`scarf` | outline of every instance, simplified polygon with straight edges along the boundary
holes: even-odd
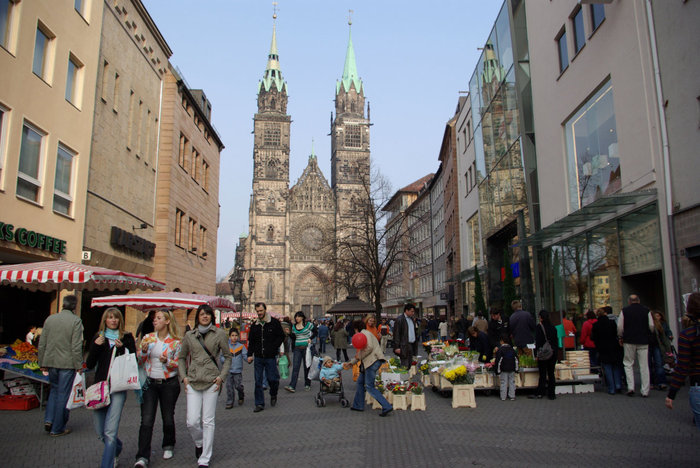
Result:
[[[109,340],[115,340],[119,339],[119,330],[117,329],[112,329],[106,328],[104,334],[105,338]]]
[[[201,335],[204,335],[211,330],[212,326],[212,323],[209,324],[209,325],[205,327],[201,325],[198,325],[198,330]]]

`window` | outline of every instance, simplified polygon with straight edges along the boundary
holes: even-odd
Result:
[[[120,77],[118,73],[115,73],[114,83],[113,96],[113,110],[118,113],[119,107],[119,103]]]
[[[602,196],[617,192],[621,187],[621,177],[615,114],[613,103],[613,89],[609,82],[585,102],[586,103],[565,123],[570,211],[574,211],[594,201]]]
[[[267,146],[279,146],[281,143],[281,130],[279,125],[275,124],[267,124],[264,128],[263,140],[263,144]]]
[[[181,132],[180,137],[179,148],[178,159],[178,163],[184,170],[186,163],[186,155],[188,140]]]
[[[83,16],[84,16],[83,10],[84,6],[84,1],[82,0],[74,0],[74,7],[77,12]]]
[[[7,109],[0,105],[0,181],[2,181],[2,170],[4,166],[4,159],[5,137],[5,129],[6,127],[5,118],[8,113]]]
[[[563,72],[568,66],[568,56],[567,43],[566,32],[563,28],[559,34],[556,39],[557,44],[558,48],[558,54],[559,58],[560,72]]]
[[[107,98],[107,92],[109,73],[109,68],[110,68],[109,64],[106,60],[103,61],[102,72],[101,95],[102,102],[106,102]]]
[[[77,107],[79,107],[82,74],[83,64],[72,54],[70,54],[68,64],[67,78],[66,82],[65,99],[73,104]]]
[[[361,127],[358,125],[348,125],[345,129],[345,146],[353,148],[361,148]]]
[[[70,216],[71,215],[72,199],[71,193],[73,166],[73,160],[76,154],[59,143],[57,155],[54,191],[53,210],[59,213]]]
[[[598,28],[605,18],[605,12],[603,4],[590,4],[591,18],[591,22],[592,30],[594,31]]]
[[[181,209],[176,209],[175,235],[175,245],[183,247],[183,243],[184,225],[183,221],[185,213]]]
[[[266,297],[265,295],[266,300],[270,301],[273,299],[274,295],[274,285],[273,280],[268,280],[268,282],[266,288]]]
[[[39,24],[36,31],[34,55],[32,69],[33,73],[41,78],[45,81],[48,81],[49,69],[48,63],[49,47],[49,43],[53,37]]]
[[[579,7],[578,9],[571,18],[572,22],[573,30],[574,43],[575,53],[577,53],[582,49],[585,44],[585,34],[583,16],[583,9]]]
[[[192,148],[191,167],[190,176],[196,181],[198,180],[198,176],[200,161],[200,156],[198,152],[195,148]]]
[[[202,169],[202,181],[201,181],[203,189],[208,192],[209,188],[208,184],[209,178],[209,166],[207,162],[203,160]]]
[[[266,238],[266,239],[268,242],[272,242],[274,239],[274,227],[271,225],[269,225],[267,229]]]
[[[45,134],[32,126],[25,122],[23,127],[21,144],[18,176],[17,183],[17,195],[21,197],[35,202],[39,202],[39,194],[41,186],[40,179],[41,160],[43,141]]]
[[[480,238],[479,225],[478,212],[467,221],[467,228],[469,255],[469,266],[473,266],[480,263]]]
[[[207,239],[206,237],[207,229],[203,227],[200,224],[199,235],[200,239],[199,240],[200,252],[200,256],[205,257],[207,256]]]
[[[135,108],[135,95],[133,90],[130,90],[128,117],[128,132],[126,146],[130,150],[132,146],[133,132],[133,127]]]
[[[12,48],[11,42],[13,26],[13,16],[15,8],[15,0],[0,0],[0,45],[8,50]]]
[[[188,222],[188,250],[191,252],[196,252],[197,248],[196,243],[196,226],[197,224],[195,220],[189,217]]]

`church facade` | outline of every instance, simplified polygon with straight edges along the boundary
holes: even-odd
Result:
[[[264,77],[258,84],[258,110],[254,117],[254,170],[249,213],[249,234],[244,243],[243,268],[257,281],[251,302],[264,301],[273,312],[290,316],[301,309],[308,317],[321,317],[338,299],[344,299],[347,291],[336,282],[333,259],[337,236],[346,236],[357,216],[356,204],[368,195],[370,155],[369,105],[366,116],[363,84],[358,76],[352,38],[349,37],[343,74],[335,88],[335,113],[331,121],[331,177],[330,184],[320,169],[313,149],[306,167],[295,185],[290,187],[290,146],[291,116],[287,114],[287,85],[282,75],[277,47],[275,26]]]

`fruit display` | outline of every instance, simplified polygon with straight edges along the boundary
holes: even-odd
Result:
[[[17,339],[10,347],[15,353],[14,359],[21,361],[27,361],[36,363],[38,361],[37,352],[37,348],[30,344]]]

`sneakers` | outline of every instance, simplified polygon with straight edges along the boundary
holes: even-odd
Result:
[[[295,393],[295,389],[289,385],[284,387],[285,390],[291,393]]]
[[[270,403],[271,407],[275,407],[277,402],[277,398],[276,396],[272,396],[270,399]]]
[[[255,413],[260,412],[264,410],[264,406],[258,405],[256,405],[254,410],[252,411]]]
[[[391,408],[385,411],[381,411],[379,415],[381,417],[385,417],[394,410]]]
[[[311,388],[310,385],[306,385],[305,387],[305,391],[310,391]]]
[[[634,396],[635,393],[634,390],[630,390],[626,392],[626,395],[630,397]]]
[[[233,408],[233,404],[226,404],[225,409],[231,409]]]
[[[50,432],[52,427],[52,423],[48,422],[45,422],[44,425],[44,429],[46,432]]]
[[[238,401],[239,406],[242,406],[244,403],[244,398],[240,398]]]
[[[58,437],[70,434],[71,433],[71,429],[66,428],[65,430],[59,433],[50,433],[48,434],[52,437]]]
[[[171,459],[173,456],[173,450],[166,449],[163,453],[163,457],[161,457],[165,460]]]
[[[515,401],[515,397],[511,397],[513,398],[509,398],[510,401]]]
[[[203,448],[195,446],[195,455],[197,459],[202,455]]]
[[[134,465],[134,468],[147,468],[148,464],[148,461],[144,458],[139,458]]]

